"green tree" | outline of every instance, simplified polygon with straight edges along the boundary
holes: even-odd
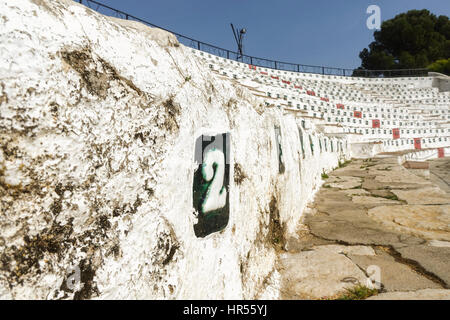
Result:
[[[445,74],[450,75],[450,58],[448,59],[446,59],[438,60],[427,67],[429,70]]]
[[[359,55],[362,62],[359,70],[382,70],[424,68],[439,60],[446,60],[450,58],[450,21],[448,17],[442,15],[438,17],[425,9],[423,10],[411,10],[405,13],[400,14],[389,20],[383,22],[380,30],[374,32],[374,41],[361,51]]]

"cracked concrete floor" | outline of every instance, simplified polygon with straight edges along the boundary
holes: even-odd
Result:
[[[430,170],[407,169],[399,165],[396,157],[381,157],[365,160],[354,160],[346,166],[333,171],[317,194],[305,217],[297,238],[287,239],[285,246],[286,252],[280,254],[279,269],[282,279],[282,299],[313,299],[336,298],[347,288],[360,284],[380,287],[377,299],[450,299],[450,194],[448,169],[450,165],[450,159],[430,160]]]

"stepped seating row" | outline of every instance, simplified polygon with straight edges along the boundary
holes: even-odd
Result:
[[[196,53],[202,56],[204,61],[211,63],[211,68],[218,70],[227,70],[236,78],[244,79],[249,77],[263,80],[270,84],[274,84],[277,80],[281,80],[283,73],[286,77],[282,79],[284,85],[293,84],[296,80],[305,82],[310,81],[312,86],[320,88],[321,84],[326,84],[327,88],[341,88],[346,89],[340,84],[348,82],[351,78],[351,83],[354,87],[351,91],[355,92],[355,88],[361,90],[369,90],[372,88],[379,92],[380,88],[399,93],[403,93],[408,89],[410,93],[412,90],[422,94],[398,96],[392,95],[392,97],[401,98],[405,97],[416,98],[433,98],[433,93],[437,93],[437,88],[431,88],[432,79],[428,77],[414,78],[373,79],[336,76],[329,76],[313,74],[306,74],[276,70],[257,67],[207,54],[203,52],[194,50]],[[387,79],[390,83],[381,84],[375,83],[378,81],[386,81]],[[449,102],[448,96],[440,102]],[[431,95],[425,93],[431,91]],[[383,94],[388,97],[391,94]],[[416,87],[419,82],[420,86]],[[313,78],[312,80],[307,78]]]
[[[433,77],[373,78],[365,78],[312,74],[263,68],[223,58],[193,49],[194,54],[213,71],[248,88],[268,108],[275,107],[287,112],[292,112],[300,119],[311,122],[315,126],[321,127],[324,133],[337,136],[348,135],[350,142],[380,143],[390,151],[394,149],[403,150],[411,147],[432,148],[450,145],[450,92],[439,92],[438,88],[433,87]]]

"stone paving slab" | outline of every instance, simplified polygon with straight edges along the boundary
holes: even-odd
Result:
[[[414,174],[414,170],[406,169],[399,165],[396,158],[375,159],[358,160],[329,174],[330,178],[324,184],[317,194],[310,210],[314,214],[307,214],[303,221],[309,234],[289,242],[289,252],[282,258],[285,298],[304,299],[316,299],[324,296],[337,297],[343,289],[362,281],[369,275],[368,270],[369,266],[377,266],[381,272],[382,293],[374,299],[446,299],[450,290],[441,290],[450,288],[450,208],[448,201],[450,194],[433,182],[433,174]],[[447,162],[439,162],[440,168],[439,174],[446,177]],[[430,164],[430,172],[437,164]],[[350,282],[343,285],[343,278]]]
[[[432,240],[428,242],[428,245],[436,247],[450,247],[450,241],[433,240]]]
[[[282,297],[285,299],[320,299],[326,297],[333,296],[347,288],[351,288],[358,283],[367,283],[367,278],[363,272],[349,259],[344,255],[335,252],[327,248],[317,247],[316,249],[297,253],[282,254],[280,258],[281,267],[280,272],[283,276],[283,288]]]
[[[430,182],[420,177],[408,172],[405,168],[404,171],[396,171],[392,170],[391,172],[385,173],[381,175],[377,175],[375,179],[377,181],[384,184],[389,184],[401,182],[403,184],[413,184],[426,185],[430,185]]]
[[[380,190],[370,190],[370,194],[373,196],[375,196],[387,198],[395,196],[390,190],[386,189],[382,189]]]
[[[379,206],[368,210],[368,215],[385,226],[396,231],[403,232],[431,240],[439,240],[450,241],[450,205],[402,205],[398,206]]]
[[[422,245],[417,245],[401,247],[397,247],[396,249],[401,255],[404,259],[408,259],[416,262],[427,271],[441,279],[446,284],[446,288],[450,288],[450,247],[436,247],[424,244]]]
[[[450,195],[445,192],[437,187],[428,187],[415,190],[392,190],[391,192],[395,194],[399,199],[404,200],[409,204],[450,204]]]
[[[356,177],[342,176],[341,179],[334,182],[328,183],[329,186],[333,188],[344,189],[351,189],[356,187],[361,186],[362,180],[361,178]]]
[[[366,190],[361,188],[362,189],[355,189],[345,190],[341,190],[342,193],[348,196],[353,197],[351,196],[366,195],[370,195],[371,193]]]
[[[423,290],[414,291],[406,292],[388,292],[379,294],[371,297],[366,300],[450,300],[450,290],[440,289],[425,289]]]
[[[357,204],[372,205],[377,204],[375,205],[390,204],[401,204],[401,202],[394,200],[387,199],[382,197],[364,196],[354,196],[353,198],[352,196],[352,201]]]
[[[348,255],[363,256],[374,256],[375,252],[373,248],[369,246],[355,245],[351,246],[343,245],[322,245],[320,246],[316,246],[311,249],[316,250],[327,250],[336,253]]]
[[[382,253],[381,251],[377,251],[377,255],[369,256],[365,256],[350,254],[347,256],[362,269],[367,270],[371,266],[376,266],[379,270],[380,281],[383,286],[383,289],[389,291],[409,291],[430,288],[438,289],[442,288],[440,284],[436,283],[411,269],[409,266],[395,261],[393,257],[386,253]]]
[[[386,187],[386,185],[380,182],[375,180],[375,177],[371,178],[366,178],[362,184],[362,188],[366,190],[376,190],[385,189]]]
[[[425,241],[415,237],[409,236],[402,238],[400,234],[384,230],[372,222],[365,223],[357,222],[352,222],[343,220],[339,221],[333,220],[328,221],[326,220],[317,220],[313,221],[309,220],[308,223],[311,228],[311,233],[316,236],[324,239],[337,241],[339,243],[343,243],[352,245],[356,244],[367,245],[390,245],[394,243],[399,247],[414,244],[420,244]]]
[[[450,162],[447,157],[443,159],[438,159],[430,160],[430,180],[436,185],[440,187],[440,188],[450,194]]]

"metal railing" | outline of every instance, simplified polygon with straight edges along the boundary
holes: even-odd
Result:
[[[224,58],[240,61],[251,65],[285,71],[308,73],[327,75],[365,77],[371,78],[388,77],[419,77],[428,76],[428,69],[412,69],[380,70],[348,69],[332,67],[297,64],[244,55],[238,59],[238,53],[233,51],[215,46],[183,35],[161,27],[122,11],[111,7],[94,0],[78,0],[79,4],[84,4],[90,8],[102,14],[128,20],[138,21],[151,27],[155,27],[169,32],[175,35],[180,43],[186,46],[212,54]]]

